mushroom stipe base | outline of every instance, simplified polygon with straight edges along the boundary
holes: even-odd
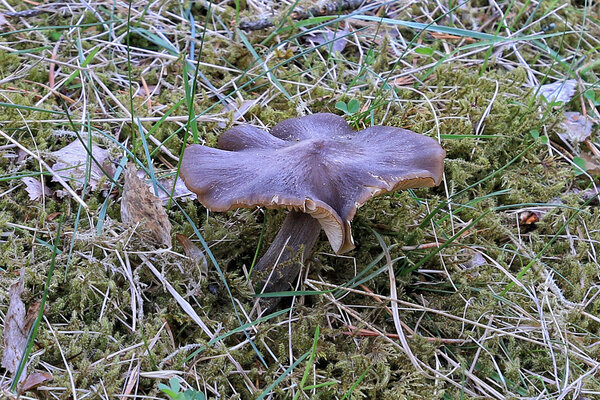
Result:
[[[293,287],[303,263],[310,255],[321,231],[321,226],[318,220],[306,213],[290,210],[281,228],[269,248],[256,265],[251,277],[253,281],[256,293],[266,293],[286,291]],[[268,310],[277,305],[281,298],[272,297],[270,298],[263,298],[260,302],[262,306]]]

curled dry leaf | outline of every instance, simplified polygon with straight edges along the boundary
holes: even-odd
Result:
[[[48,196],[52,195],[52,191],[47,187],[41,183],[41,181],[32,177],[25,177],[20,180],[26,185],[25,189],[28,194],[30,201],[37,201],[45,195]]]
[[[173,199],[183,200],[196,199],[196,194],[190,191],[180,177],[178,177],[173,194]],[[171,193],[173,189],[173,177],[168,177],[170,178],[158,179],[158,181],[165,190],[159,188],[158,193],[158,197],[165,206],[168,204]],[[146,186],[151,194],[154,194],[154,189],[152,181],[149,179],[147,174],[143,170],[138,170],[137,176]]]
[[[160,94],[161,90],[159,89],[161,88],[156,85],[147,85],[148,91],[147,93],[146,88],[140,85],[134,94],[134,96],[138,97],[142,97],[144,98],[148,97],[148,95],[156,94]]]
[[[467,253],[469,256],[467,260],[459,264],[464,270],[470,269],[477,268],[486,264],[487,262],[483,256],[478,252],[474,252],[468,251]]]
[[[526,210],[519,215],[519,223],[521,226],[526,225],[532,225],[538,222],[540,222],[539,221],[543,214],[541,211],[535,210]]]
[[[206,275],[208,271],[208,264],[204,252],[198,247],[186,236],[181,234],[177,234],[176,237],[178,241],[184,249],[186,255],[193,261],[195,265],[199,267],[202,273]]]
[[[196,194],[190,191],[180,177],[178,177],[175,185],[175,189],[173,192],[173,198],[183,200],[192,199],[196,199]],[[173,184],[173,178],[169,178],[165,179],[161,179],[160,182],[162,186],[166,189],[166,192],[162,190],[159,190],[159,197],[163,205],[167,205],[172,190]],[[149,190],[153,190],[151,182],[148,186]]]
[[[334,32],[328,30],[323,31],[313,31],[304,35],[304,38],[315,46],[322,45],[324,49],[330,50],[330,53],[341,52],[343,51],[346,45],[346,38],[350,32],[346,30],[341,30]]]
[[[135,225],[139,224],[150,232],[158,244],[168,247],[171,247],[171,236],[170,234],[172,227],[165,210],[160,199],[149,191],[144,181],[137,176],[137,168],[131,163],[129,163],[125,175],[125,181],[122,198],[121,209],[121,218],[123,223],[130,225]]]
[[[41,308],[41,302],[39,301],[35,301],[37,302],[32,303],[28,308],[25,320],[25,332],[29,332],[39,314],[40,306]]]
[[[229,110],[235,110],[234,115],[233,113],[232,121],[237,121],[241,119],[250,109],[256,105],[260,101],[256,100],[245,100],[238,104],[234,106],[230,104]],[[221,121],[216,124],[220,127],[225,129],[226,123]]]
[[[2,12],[1,14],[0,12],[0,29],[3,30],[10,25],[8,21]]]
[[[565,103],[569,102],[575,93],[577,84],[577,80],[572,79],[571,80],[559,81],[549,84],[542,85],[539,87],[538,96],[543,96],[549,103],[560,102]]]
[[[580,195],[582,200],[588,202],[586,201],[590,201],[589,205],[596,206],[600,205],[600,190],[596,186],[595,188],[591,188],[583,191],[576,189],[573,190],[573,193],[578,194]]]
[[[577,112],[564,112],[565,119],[562,125],[563,131],[557,134],[560,136],[563,141],[570,143],[579,143],[585,141],[591,134],[593,126],[593,121],[587,117]]]
[[[584,160],[585,164],[585,171],[589,174],[593,176],[599,176],[600,174],[600,160],[593,155],[589,153],[585,152],[581,152],[580,156]]]
[[[70,179],[74,181],[77,188],[82,188],[85,180],[86,172],[86,167],[88,160],[88,152],[83,144],[79,139],[57,151],[51,153],[57,161],[52,168],[54,172],[66,179]],[[90,159],[91,165],[89,184],[92,190],[96,189],[101,178],[105,175],[99,165],[103,165],[108,158],[109,154],[107,150],[101,148],[96,145],[92,145],[91,149],[91,153],[96,162]],[[56,181],[55,177],[52,181]]]
[[[20,392],[26,392],[34,389],[47,382],[52,380],[53,378],[52,374],[48,372],[35,372],[29,375],[28,375],[21,385]]]
[[[20,362],[27,340],[28,333],[26,329],[26,312],[25,305],[21,297],[24,290],[24,276],[25,270],[21,269],[19,280],[11,285],[8,292],[9,304],[6,313],[3,336],[3,345],[2,366],[14,376]]]

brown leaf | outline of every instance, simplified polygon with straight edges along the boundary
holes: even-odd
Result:
[[[159,245],[171,247],[171,238],[170,234],[172,227],[165,210],[159,198],[149,191],[145,183],[137,175],[137,169],[134,164],[129,163],[125,175],[125,183],[123,191],[121,207],[121,218],[123,223],[130,225],[135,225],[139,224],[144,228],[148,229]]]
[[[397,86],[403,86],[412,84],[415,80],[413,77],[409,76],[403,76],[405,77],[400,77],[396,79],[395,79],[393,83]]]
[[[55,212],[48,214],[48,215],[45,219],[46,221],[51,222],[59,216],[61,215],[61,212]]]
[[[25,321],[25,332],[29,332],[33,324],[38,316],[41,303],[40,301],[36,301],[28,307],[28,308]]]
[[[134,96],[139,97],[147,97],[152,94],[160,94],[161,91],[159,86],[157,90],[157,85],[147,85],[148,90],[148,94],[145,90],[147,89],[142,86],[138,87],[137,91],[134,94]]]
[[[459,36],[443,33],[433,32],[428,33],[435,39],[448,40],[463,40],[467,42],[471,42],[471,43],[476,41],[476,39],[469,37]]]
[[[0,29],[4,29],[5,26],[9,26],[9,23],[3,13],[0,13]]]
[[[11,285],[8,292],[9,304],[6,313],[3,337],[3,352],[1,365],[13,375],[17,370],[24,349],[26,344],[28,333],[26,329],[26,316],[25,305],[20,297],[24,291],[24,277],[25,269],[21,269],[19,280]]]
[[[51,381],[53,378],[52,374],[48,372],[35,372],[27,376],[27,377],[23,382],[20,388],[21,393],[29,391],[34,389],[38,387],[46,382]]]
[[[534,210],[526,210],[519,215],[519,221],[520,225],[531,225],[537,223],[540,219],[542,215],[542,212]]]
[[[586,152],[581,152],[581,157],[585,162],[585,171],[589,174],[593,176],[597,176],[600,175],[600,161],[595,157],[593,155]]]
[[[88,157],[87,144],[84,146],[80,139],[75,141],[57,151],[51,153],[57,160],[52,169],[63,178],[72,179],[78,188],[82,187],[85,180]],[[95,190],[98,185],[99,181],[104,175],[103,170],[98,166],[103,164],[107,159],[109,154],[107,150],[101,148],[96,145],[92,145],[90,150],[92,155],[96,161],[90,160],[91,166],[89,184],[92,190]],[[52,179],[56,182],[56,177]]]
[[[175,234],[178,241],[184,249],[186,255],[193,261],[195,265],[199,267],[202,273],[206,274],[208,271],[208,264],[204,252],[191,241],[187,236],[180,234]]]
[[[32,177],[25,177],[20,180],[26,185],[25,189],[28,194],[31,201],[36,201],[40,199],[44,195],[48,196],[52,195],[52,191],[38,180]]]

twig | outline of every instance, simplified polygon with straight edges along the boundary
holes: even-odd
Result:
[[[335,15],[343,11],[348,11],[357,9],[363,5],[369,3],[369,1],[361,0],[338,0],[319,6],[315,6],[305,10],[301,8],[296,8],[289,16],[294,20],[304,20],[309,18],[318,16]],[[256,21],[246,20],[240,21],[239,28],[247,31],[260,30],[275,26],[274,23],[271,19],[261,19]]]
[[[57,41],[53,49],[51,56],[51,60],[52,60],[49,65],[48,80],[48,86],[50,90],[54,90],[55,86],[55,70],[56,64],[53,62],[56,61],[57,55],[57,53],[63,38],[63,36],[61,36]]]
[[[28,10],[11,12],[2,13],[5,17],[14,18],[28,18],[36,16],[41,14],[48,13],[52,13],[56,11],[54,11],[41,9],[32,9]]]
[[[351,325],[347,325],[347,327],[350,331],[346,332],[342,332],[343,335],[364,336],[381,336],[376,332],[368,329],[364,329]],[[437,342],[447,344],[464,344],[471,341],[470,339],[452,339],[448,338],[428,337],[417,335],[421,338],[433,343]],[[386,333],[385,332],[385,336],[395,339],[399,338],[398,334]],[[407,336],[408,338],[412,338],[415,336],[413,334]]]

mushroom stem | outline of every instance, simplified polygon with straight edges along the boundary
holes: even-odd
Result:
[[[290,211],[287,216],[280,230],[269,248],[256,265],[254,269],[253,276],[257,293],[265,293],[289,290],[300,271],[302,263],[308,258],[319,236],[321,225],[317,220],[304,212]],[[280,299],[271,297],[265,304],[267,308],[273,307]],[[301,256],[297,253],[303,248]]]

